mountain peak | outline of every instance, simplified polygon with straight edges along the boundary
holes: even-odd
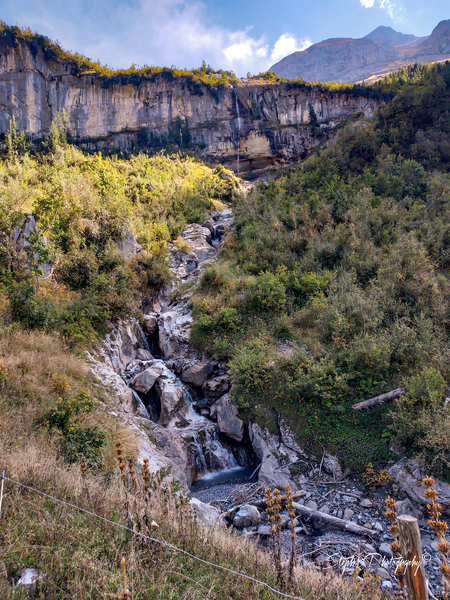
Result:
[[[388,43],[394,46],[403,46],[415,42],[420,38],[412,34],[404,34],[395,30],[388,26],[379,26],[371,32],[363,37],[371,39],[374,41],[384,43]]]

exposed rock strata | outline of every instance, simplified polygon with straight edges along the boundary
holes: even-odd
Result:
[[[377,102],[357,95],[347,95],[341,92],[325,93],[317,88],[294,87],[287,85],[256,84],[241,82],[234,90],[230,84],[213,92],[205,85],[191,82],[185,78],[170,80],[162,75],[156,76],[153,81],[144,80],[139,86],[114,84],[107,85],[97,74],[74,75],[69,65],[46,60],[40,48],[35,56],[22,41],[14,48],[0,46],[0,133],[8,132],[10,119],[14,116],[20,129],[37,138],[48,132],[51,122],[64,110],[78,144],[91,148],[114,148],[127,151],[133,147],[145,148],[169,140],[170,129],[178,117],[188,126],[192,148],[202,155],[236,170],[237,139],[240,135],[240,173],[257,172],[271,166],[282,166],[305,155],[320,142],[305,125],[309,122],[311,104],[320,123],[329,125],[361,111],[371,117]],[[240,129],[238,125],[235,91],[240,111]]]

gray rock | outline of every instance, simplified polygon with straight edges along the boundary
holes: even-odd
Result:
[[[353,504],[357,502],[357,499],[351,496],[348,496],[344,495],[342,499],[343,499],[343,503],[344,502],[347,504]]]
[[[360,506],[364,508],[368,508],[372,507],[372,501],[366,498],[362,500],[361,499]]]
[[[126,259],[130,259],[134,257],[138,253],[142,251],[142,246],[137,243],[136,239],[136,235],[134,231],[130,230],[126,234],[124,238],[116,242],[117,249],[122,256]]]
[[[317,510],[317,503],[315,501],[311,500],[306,504],[306,507],[311,509],[313,510]]]
[[[153,356],[152,355],[149,351],[145,349],[139,348],[137,351],[137,359],[141,361],[149,361],[153,360]]]
[[[378,522],[376,522],[374,526],[374,529],[379,532],[383,532],[384,530],[383,526]]]
[[[263,537],[267,537],[271,535],[271,527],[268,525],[260,525],[257,530],[258,535],[260,535]]]
[[[149,337],[153,337],[157,333],[158,323],[158,315],[155,313],[151,313],[144,316],[143,323],[142,327],[144,331]]]
[[[245,504],[240,507],[238,511],[234,516],[233,521],[233,525],[238,528],[248,527],[261,523],[261,518],[260,513],[256,507],[248,504]]]
[[[349,508],[347,508],[344,510],[343,519],[346,520],[351,520],[354,515],[354,511]]]
[[[425,508],[429,502],[424,493],[425,487],[422,481],[424,475],[425,465],[423,460],[418,458],[410,459],[401,458],[401,460],[390,467],[388,471],[392,479],[395,483],[409,498],[413,502],[418,503]],[[450,485],[437,479],[436,478],[435,488],[438,492],[438,496],[437,501],[443,506],[442,513],[450,516]]]
[[[411,501],[408,498],[404,500],[396,502],[396,512],[400,515],[404,514],[409,515],[418,519],[423,519],[423,513],[418,509],[412,505]]]
[[[39,569],[35,568],[24,568],[20,573],[20,577],[16,585],[26,587],[31,594],[34,594],[36,591],[38,581],[44,577],[44,575],[40,575]]]
[[[150,367],[146,369],[141,373],[135,376],[133,380],[131,381],[130,386],[135,390],[142,393],[147,394],[161,375],[162,369],[157,367]]]
[[[216,417],[218,426],[220,431],[229,437],[237,441],[242,441],[244,434],[244,424],[242,420],[237,417],[237,410],[231,403],[231,399],[229,394],[226,394],[212,405],[210,411],[211,417]]]
[[[325,472],[333,476],[334,479],[341,479],[343,475],[342,469],[336,456],[325,453],[323,461],[323,468]]]
[[[209,362],[200,362],[187,369],[181,374],[180,379],[185,383],[187,383],[197,387],[201,387],[207,378],[212,372],[213,368],[212,364],[208,361]]]
[[[379,550],[378,550],[381,555],[388,558],[392,558],[393,554],[389,543],[383,543],[379,546]]]
[[[291,479],[288,474],[284,473],[281,465],[272,451],[270,436],[267,431],[262,431],[260,427],[255,423],[249,425],[249,434],[253,449],[257,457],[261,462],[258,478],[259,482],[268,484],[281,490],[285,488],[286,484],[289,483],[293,491],[297,491],[297,485]]]
[[[199,521],[205,525],[209,525],[210,526],[218,523],[220,516],[220,511],[216,508],[207,503],[204,503],[199,500],[195,498],[191,498],[190,503],[191,507],[195,507]]]
[[[203,385],[202,390],[206,397],[215,398],[221,397],[224,394],[230,389],[230,377],[227,375],[222,375],[206,381]]]
[[[330,506],[327,504],[326,504],[319,508],[320,512],[321,512],[325,514],[330,514],[331,512]]]

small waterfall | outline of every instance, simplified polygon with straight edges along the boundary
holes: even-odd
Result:
[[[212,234],[211,244],[214,246],[218,243],[219,239],[219,237],[217,231],[217,226],[214,226]]]
[[[141,335],[144,347],[144,349],[151,353],[150,347],[146,336],[140,324],[138,322],[138,327]]]
[[[240,157],[239,155],[240,151],[240,139],[241,125],[240,112],[239,108],[238,97],[235,89],[233,86],[233,91],[235,98],[235,102],[237,117],[237,175],[239,178],[240,172],[240,163],[239,165]]]
[[[137,392],[131,388],[129,389],[131,389],[137,405],[139,409],[139,415],[144,418],[146,418],[150,420],[150,416],[146,408]]]

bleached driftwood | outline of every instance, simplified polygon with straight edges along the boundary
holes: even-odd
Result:
[[[307,507],[300,504],[295,504],[295,510],[298,514],[322,521],[342,530],[362,536],[378,537],[378,533],[375,531],[358,525],[351,521],[344,520],[339,518]]]
[[[398,398],[406,393],[406,389],[402,388],[399,388],[384,394],[372,398],[365,401],[354,404],[352,407],[355,410],[360,410],[373,407],[373,406],[387,402]]]

